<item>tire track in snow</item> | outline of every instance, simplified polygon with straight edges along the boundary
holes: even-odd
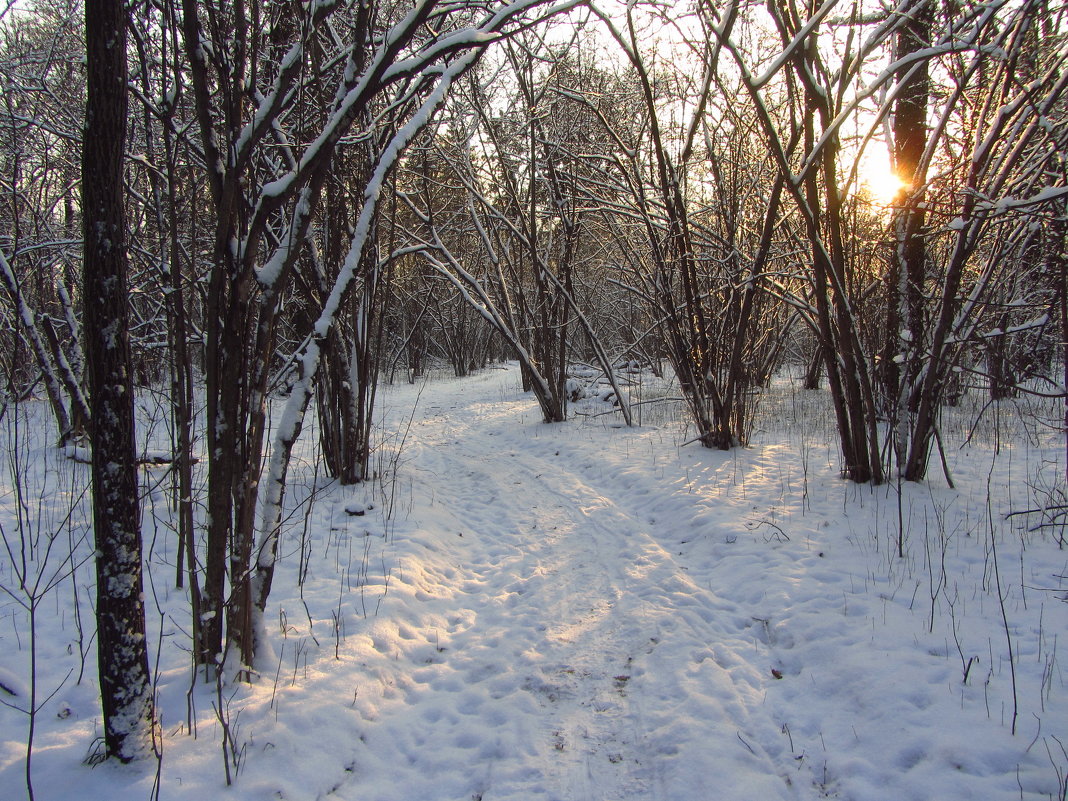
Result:
[[[468,588],[479,617],[492,619],[500,614],[497,604],[506,606],[513,648],[527,657],[521,687],[538,703],[543,720],[536,745],[542,776],[534,776],[529,793],[542,788],[558,799],[596,799],[650,797],[640,767],[641,723],[627,691],[632,652],[643,637],[633,625],[623,625],[617,611],[624,593],[624,576],[612,568],[617,561],[601,557],[607,541],[602,527],[576,509],[576,491],[550,485],[540,460],[498,454],[480,457],[460,447],[434,449],[440,462],[453,462],[452,470],[443,463],[437,470],[455,478],[438,489],[439,498],[461,512],[469,530],[466,536],[483,536],[479,531],[493,531],[500,540],[488,549],[488,561],[468,566],[473,578]],[[506,498],[486,490],[504,477],[513,490]],[[524,797],[516,786],[515,797]]]
[[[535,746],[539,771],[486,777],[487,797],[529,798],[542,795],[567,801],[651,798],[707,797],[712,786],[730,794],[756,792],[763,798],[794,797],[779,777],[782,771],[747,730],[752,689],[759,684],[752,668],[727,648],[716,648],[718,614],[738,611],[694,584],[627,506],[613,481],[592,483],[591,471],[578,468],[564,428],[545,427],[541,447],[531,447],[530,427],[519,425],[509,403],[472,408],[474,419],[447,414],[446,441],[420,446],[416,461],[441,479],[436,494],[464,524],[468,537],[495,537],[483,562],[466,566],[471,576],[466,585],[477,619],[493,620],[506,606],[509,632],[470,631],[453,638],[456,649],[477,653],[480,636],[492,643],[507,639],[523,675],[520,688],[535,699],[543,715]],[[499,445],[491,452],[476,452],[468,443],[486,442],[481,433]],[[492,659],[470,673],[475,677],[494,672]],[[750,763],[752,773],[736,770],[738,763]],[[752,774],[768,779],[754,787]]]

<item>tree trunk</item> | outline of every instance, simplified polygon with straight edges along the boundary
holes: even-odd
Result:
[[[322,362],[316,384],[316,403],[323,457],[329,475],[344,485],[355,484],[368,478],[371,424],[380,360],[384,293],[379,291],[377,223],[372,222],[358,272],[366,278],[351,289],[322,347]],[[361,210],[358,200],[374,169],[375,155],[369,144],[363,144],[352,154],[340,154],[337,174],[328,181],[324,190],[324,257],[320,259],[313,247],[311,258],[320,260],[319,268],[310,272],[319,283],[309,289],[310,296],[325,301],[349,248],[351,231]],[[306,330],[310,330],[321,309],[307,308]]]
[[[127,107],[126,10],[121,0],[91,0],[86,4],[87,100],[82,165],[84,248],[83,275],[84,280],[87,354],[93,425],[92,485],[96,550],[98,654],[106,756],[128,761],[144,753],[149,746],[153,715],[153,699],[146,644],[141,570],[142,554],[128,329],[126,231],[123,170]]]
[[[1063,432],[1066,458],[1068,455],[1068,222],[1062,221],[1053,226],[1052,241],[1047,258],[1049,273],[1056,278],[1056,301],[1060,327],[1060,345],[1062,364],[1062,386],[1066,390],[1062,398],[1063,410]],[[1065,460],[1065,479],[1068,484],[1068,458]]]
[[[803,389],[810,390],[819,390],[824,362],[824,358],[820,344],[816,342],[809,358],[803,383]]]
[[[1016,393],[1016,380],[1012,362],[1009,336],[1006,332],[1009,325],[1009,319],[1008,314],[1003,313],[998,321],[998,326],[1002,333],[990,337],[987,343],[986,351],[987,361],[987,371],[989,379],[989,396],[992,401],[997,401],[1013,397]]]
[[[887,288],[886,342],[881,367],[884,390],[884,404],[893,424],[896,457],[899,472],[904,467],[910,433],[909,419],[919,410],[915,387],[927,349],[928,327],[924,290],[928,272],[925,223],[926,169],[923,158],[928,139],[927,116],[930,88],[928,63],[924,60],[899,69],[896,77],[901,86],[893,108],[894,167],[902,186],[896,198],[893,222],[893,244]],[[895,40],[895,59],[903,59],[929,46],[931,37],[932,9],[928,0],[920,0],[903,18]]]

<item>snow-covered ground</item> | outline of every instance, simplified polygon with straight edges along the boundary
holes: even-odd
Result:
[[[1038,517],[1004,517],[1064,484],[1063,438],[1035,417],[989,413],[972,432],[972,410],[950,411],[943,431],[956,490],[948,489],[937,460],[926,485],[859,487],[838,479],[835,437],[823,396],[776,384],[750,448],[722,454],[697,447],[663,403],[642,406],[643,426],[627,430],[593,402],[568,424],[545,425],[512,368],[380,391],[387,428],[376,459],[383,477],[372,485],[340,489],[315,474],[312,433],[293,479],[295,501],[269,611],[274,654],[254,685],[191,686],[184,593],[173,589],[174,537],[166,526],[166,468],[145,469],[151,511],[145,518],[152,581],[147,591],[163,726],[162,761],[88,768],[82,764],[99,728],[92,650],[83,671],[73,595],[78,594],[83,632],[91,627],[90,565],[62,561],[71,540],[85,560],[85,468],[47,448],[48,428],[25,420],[20,431],[24,528],[57,533],[54,552],[42,571],[44,537],[24,573],[57,579],[35,607],[39,711],[32,766],[36,799],[145,800],[157,782],[163,799],[349,799],[363,801],[545,801],[850,799],[854,801],[1064,799],[1067,766],[1068,552],[1058,546],[1065,529],[1032,530]],[[31,640],[18,548],[0,556],[0,685],[0,701],[25,705]],[[27,716],[6,705],[0,712],[0,800],[24,797]],[[0,486],[0,515],[8,541],[16,544],[17,497],[7,470]],[[227,721],[234,747],[226,750],[220,718]]]

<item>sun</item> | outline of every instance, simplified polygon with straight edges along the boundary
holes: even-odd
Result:
[[[873,202],[880,206],[885,207],[891,205],[905,184],[891,168],[888,156],[865,158],[861,161],[859,170],[860,184],[870,196]]]

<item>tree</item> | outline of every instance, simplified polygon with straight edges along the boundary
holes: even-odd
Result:
[[[1017,6],[990,8],[981,3],[967,9],[968,35],[962,38],[960,20],[953,15],[931,42],[948,52],[960,51],[958,57],[941,64],[950,87],[927,137],[923,156],[927,164],[939,162],[947,182],[931,187],[931,206],[945,221],[945,228],[927,234],[928,323],[920,341],[910,343],[903,376],[913,376],[905,388],[909,418],[907,457],[899,469],[908,481],[925,478],[932,445],[938,437],[938,414],[951,379],[967,343],[992,339],[978,330],[988,308],[993,308],[992,329],[1007,321],[1001,309],[989,305],[1006,270],[1026,268],[1033,238],[1031,229],[1045,218],[1055,218],[1068,190],[1054,183],[1064,136],[1050,120],[1062,117],[1068,86],[1068,51],[1037,53],[1035,29],[1050,12],[1038,1]],[[1024,323],[1019,331],[1034,327]]]
[[[33,15],[10,15],[0,22],[0,80],[5,88],[0,98],[0,259],[0,285],[11,308],[1,350],[9,393],[20,395],[30,390],[40,376],[56,421],[61,446],[86,434],[90,417],[84,389],[83,360],[77,311],[77,249],[80,243],[79,222],[73,197],[76,186],[84,101],[80,88],[83,51],[80,7],[66,0],[36,3]]]
[[[881,416],[888,408],[895,416],[897,470],[908,480],[924,479],[942,405],[963,352],[973,343],[1000,273],[1026,253],[1028,217],[1056,204],[1060,191],[1048,185],[1057,127],[1049,122],[1061,107],[1065,91],[1064,52],[1045,54],[1021,80],[1032,29],[1049,12],[1040,1],[1020,4],[958,4],[934,14],[926,0],[904,3],[898,11],[861,17],[856,8],[833,20],[834,0],[817,7],[792,0],[770,0],[764,5],[779,37],[760,75],[751,70],[762,59],[732,38],[734,14],[752,11],[734,4],[716,13],[712,34],[732,56],[805,231],[810,254],[809,292],[792,300],[810,318],[823,357],[838,424],[845,475],[857,481],[882,481],[889,467],[883,460]],[[851,254],[848,220],[849,192],[858,171],[859,155],[892,112],[891,145],[908,184],[895,219],[891,276],[877,277]],[[874,279],[887,285],[887,334],[878,344],[865,331]],[[843,139],[843,129],[873,97],[878,99],[859,149]],[[790,117],[774,113],[774,91],[788,94]],[[788,144],[799,130],[802,138],[799,155],[792,158]],[[935,98],[928,76],[937,73],[943,88]],[[889,397],[880,405],[877,390],[880,377]],[[889,54],[890,64],[872,69],[874,60]],[[878,352],[893,364],[876,365]]]
[[[774,239],[781,217],[784,180],[745,144],[756,124],[733,111],[728,103],[715,104],[722,49],[710,33],[711,22],[704,14],[686,9],[661,12],[668,27],[700,26],[700,34],[685,39],[685,46],[698,69],[694,76],[663,68],[643,44],[649,19],[636,5],[630,5],[622,22],[602,13],[601,17],[633,70],[634,102],[641,111],[637,123],[610,121],[605,109],[597,112],[615,140],[613,177],[627,203],[612,210],[620,229],[625,218],[639,221],[644,233],[643,259],[632,258],[625,279],[655,321],[702,445],[723,450],[746,444],[757,390],[772,369],[782,331],[775,328],[775,302],[764,290],[764,274],[774,254]],[[728,11],[728,29],[736,15]]]
[[[454,81],[493,43],[538,18],[575,5],[569,0],[543,11],[544,0],[523,0],[517,3],[419,3],[409,10],[386,3],[315,3],[295,9],[267,8],[257,2],[201,4],[182,0],[182,30],[210,199],[212,239],[205,319],[208,464],[206,564],[198,655],[201,665],[219,665],[230,659],[236,672],[252,666],[262,630],[262,613],[271,584],[289,458],[314,390],[323,350],[351,288],[366,276],[378,202],[400,154],[437,109]],[[286,362],[296,366],[290,397],[275,435],[262,506],[259,502],[267,426],[267,396],[285,299],[320,214],[326,185],[350,136],[377,141],[351,225],[346,253],[308,329],[298,331],[299,350]],[[303,101],[321,83],[330,86],[328,112],[310,126]],[[256,507],[261,506],[261,537],[256,543]],[[321,60],[311,57],[319,46],[326,48]]]
[[[894,424],[898,462],[904,461],[901,451],[908,437],[897,426],[907,415],[908,398],[902,399],[901,365],[908,360],[910,374],[904,383],[908,385],[914,380],[919,361],[906,358],[912,343],[919,342],[926,332],[924,293],[927,274],[927,238],[923,229],[925,222],[926,165],[924,157],[927,141],[927,116],[929,104],[929,61],[924,59],[918,61],[908,58],[930,46],[933,3],[921,0],[902,12],[903,21],[895,36],[894,61],[900,65],[896,74],[897,90],[891,122],[894,171],[902,184],[894,203],[892,243],[889,274],[886,279],[886,327],[887,342],[881,361],[886,410]]]
[[[464,99],[454,108],[453,120],[469,121],[441,130],[423,159],[412,164],[412,183],[418,188],[405,197],[419,222],[412,231],[425,259],[501,337],[519,361],[525,390],[533,392],[546,423],[566,420],[568,364],[573,344],[573,328],[581,328],[593,357],[611,385],[626,423],[631,424],[629,404],[616,382],[611,360],[576,297],[575,282],[583,257],[581,241],[590,234],[581,174],[596,120],[575,116],[586,109],[567,98],[568,74],[575,66],[561,51],[533,38],[507,43],[504,57],[491,74],[472,76]],[[488,90],[489,85],[515,89],[522,101],[515,105]]]
[[[87,101],[82,163],[83,261],[83,290],[91,302],[86,304],[86,345],[92,418],[92,479],[97,581],[97,620],[100,687],[103,710],[105,755],[128,761],[142,754],[152,731],[153,701],[147,653],[141,572],[142,556],[136,456],[134,441],[133,387],[128,334],[126,230],[123,171],[127,113],[126,12],[122,0],[89,0],[86,5]]]

